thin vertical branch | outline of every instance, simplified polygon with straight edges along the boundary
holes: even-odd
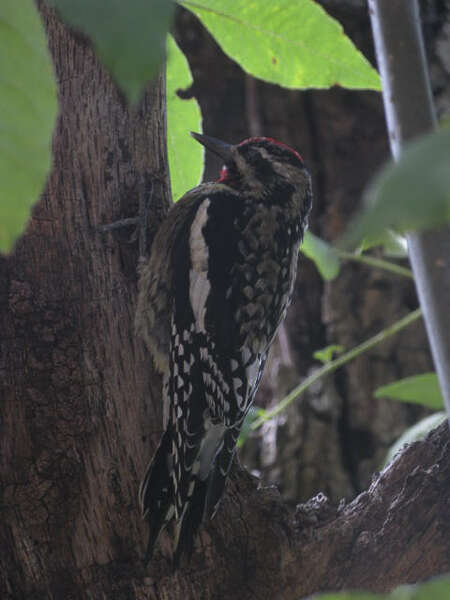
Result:
[[[417,0],[368,0],[377,58],[383,85],[383,97],[392,155],[397,161],[406,142],[436,128],[436,119],[426,62]],[[409,234],[408,239],[409,254],[436,369],[449,416],[450,410],[450,228],[446,227],[437,231]]]

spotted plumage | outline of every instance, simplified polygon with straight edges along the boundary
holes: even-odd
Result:
[[[196,139],[223,158],[225,164],[218,182],[202,184],[189,192],[172,208],[154,239],[150,260],[141,267],[136,329],[146,342],[164,379],[164,436],[141,484],[140,502],[150,527],[147,561],[151,556],[159,533],[173,517],[175,521],[175,565],[184,553],[190,555],[196,533],[204,517],[214,516],[225,486],[242,423],[252,403],[260,381],[269,348],[290,302],[295,278],[298,250],[306,225],[312,197],[310,179],[300,156],[290,148],[268,138],[251,138],[234,147],[209,137],[193,134]]]

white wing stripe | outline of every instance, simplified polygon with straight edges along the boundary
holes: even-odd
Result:
[[[207,198],[199,206],[191,227],[189,242],[191,263],[189,296],[197,327],[197,330],[205,333],[205,322],[206,304],[210,289],[210,283],[207,277],[208,268],[209,252],[202,230],[207,220],[207,211],[211,201]]]

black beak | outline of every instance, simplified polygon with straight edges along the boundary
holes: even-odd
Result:
[[[195,139],[206,148],[222,158],[225,164],[229,163],[232,159],[231,151],[234,146],[215,138],[193,132],[191,132],[191,136]]]

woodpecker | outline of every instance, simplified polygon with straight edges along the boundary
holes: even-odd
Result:
[[[201,184],[188,192],[172,207],[155,236],[149,260],[141,266],[135,331],[144,339],[163,378],[164,422],[165,433],[141,483],[139,498],[142,512],[149,525],[149,538],[145,562],[150,560],[160,531],[174,519],[174,567],[178,566],[182,555],[191,556],[195,537],[202,520],[215,515],[232,462],[241,426],[255,397],[270,346],[291,300],[296,272],[299,245],[302,241],[312,203],[311,179],[301,156],[287,145],[266,137],[253,137],[233,146],[209,136],[191,133],[196,140],[223,160],[224,165],[218,181]]]

